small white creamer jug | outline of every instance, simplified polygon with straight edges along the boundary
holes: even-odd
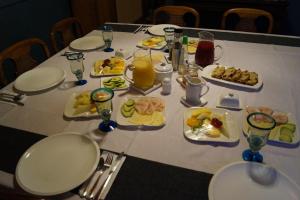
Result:
[[[200,78],[196,77],[192,77],[189,75],[185,75],[184,78],[185,78],[187,83],[186,86],[186,100],[190,105],[194,105],[195,106],[201,104],[201,102],[200,97],[206,94],[209,90],[209,88]],[[205,86],[206,90],[205,92],[202,92],[202,90]]]

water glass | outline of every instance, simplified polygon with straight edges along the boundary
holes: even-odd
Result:
[[[103,27],[102,33],[103,39],[105,43],[105,47],[104,51],[106,52],[110,52],[115,51],[113,50],[115,49],[111,48],[111,44],[113,39],[113,30],[111,26],[105,25]]]
[[[263,157],[259,152],[260,150],[267,142],[269,134],[276,124],[275,120],[270,116],[264,113],[256,112],[249,114],[247,118],[248,127],[248,133],[247,140],[249,144],[250,149],[244,151],[242,156],[244,160],[249,161],[261,162],[263,161]]]
[[[76,85],[83,85],[87,83],[87,81],[85,80],[83,80],[84,65],[83,62],[83,53],[79,52],[71,52],[67,54],[66,55],[67,59],[69,60],[70,66],[72,72],[76,77],[78,81],[75,82]]]
[[[171,54],[171,50],[174,39],[174,34],[175,28],[171,27],[168,27],[164,28],[165,35],[165,39],[167,44],[169,54]],[[170,59],[170,56],[169,57]]]
[[[102,121],[99,125],[99,130],[104,132],[108,132],[113,130],[117,127],[117,123],[116,122],[111,120],[112,104],[112,99],[114,95],[114,91],[108,88],[99,88],[93,91],[92,90],[91,97],[92,101],[95,103],[97,111]]]

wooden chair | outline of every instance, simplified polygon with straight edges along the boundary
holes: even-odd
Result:
[[[251,32],[260,32],[271,33],[273,28],[273,16],[268,12],[263,10],[250,8],[233,8],[235,9],[230,9],[226,11],[223,15],[221,27],[223,29]]]
[[[0,82],[1,86],[4,86],[21,74],[35,67],[45,59],[50,57],[50,53],[46,43],[41,40],[37,38],[30,38],[32,39],[27,39],[16,43],[4,50],[0,54]]]
[[[83,36],[83,30],[81,24],[77,18],[71,17],[72,18],[67,18],[60,21],[53,25],[53,26],[50,33],[50,37],[52,45],[53,48],[55,52],[57,52],[62,49],[69,45],[73,40]]]
[[[195,9],[189,7],[183,6],[165,6],[157,8],[154,12],[153,21],[154,24],[156,24],[171,23],[179,26],[194,27],[199,27],[199,23],[200,19],[199,14]]]

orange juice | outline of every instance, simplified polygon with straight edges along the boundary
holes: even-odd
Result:
[[[155,73],[153,67],[150,62],[146,59],[138,59],[133,61],[134,68],[133,73],[133,79],[134,85],[138,88],[145,90],[150,88],[153,86],[155,79]]]

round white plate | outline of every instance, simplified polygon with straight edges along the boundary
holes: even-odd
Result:
[[[262,164],[254,162],[246,162],[243,161],[234,163],[228,165],[219,170],[213,177],[209,185],[209,192],[208,192],[210,200],[231,200],[235,199],[252,200],[264,200],[268,199],[277,200],[289,199],[298,200],[300,199],[300,189],[298,185],[283,173],[269,166]]]
[[[84,36],[86,37],[79,38],[75,40],[70,43],[70,47],[75,50],[81,51],[85,51],[97,49],[103,47],[105,44],[102,37],[100,36]]]
[[[165,35],[164,30],[164,28],[168,27],[179,28],[180,28],[179,26],[170,24],[162,24],[158,25],[155,25],[149,28],[148,27],[148,32],[151,34],[159,36],[163,36]]]
[[[86,136],[75,133],[71,133],[69,132],[48,137],[38,142],[29,148],[22,156],[17,164],[16,173],[16,179],[18,184],[27,192],[37,195],[46,195],[44,196],[60,194],[68,191],[78,186],[90,177],[96,168],[100,157],[99,148],[96,142]]]
[[[64,70],[58,68],[52,67],[44,67],[40,68],[36,68],[28,71],[22,74],[15,80],[14,87],[18,90],[25,92],[35,92],[40,91],[51,88],[52,87],[62,82],[65,78],[65,74]]]

